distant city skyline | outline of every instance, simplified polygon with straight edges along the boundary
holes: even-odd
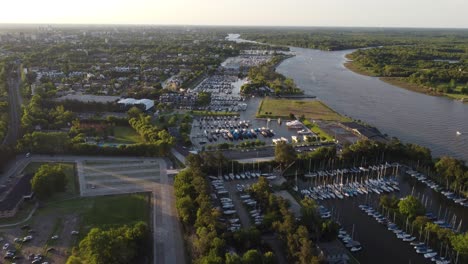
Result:
[[[218,25],[261,26],[319,26],[338,27],[342,26],[353,27],[414,27],[437,28],[468,28],[468,1],[464,0],[317,0],[294,0],[290,1],[268,0],[238,0],[234,1],[220,0],[116,0],[112,1],[102,0],[98,1],[94,0],[67,1],[59,0],[24,0],[22,1],[10,1],[1,4],[2,12],[0,23],[25,24],[142,24],[169,25]]]

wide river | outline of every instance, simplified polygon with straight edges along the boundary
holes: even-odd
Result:
[[[343,66],[346,61],[345,55],[352,51],[338,51],[330,52],[300,48],[290,48],[297,55],[286,60],[277,67],[277,71],[288,77],[292,78],[300,88],[304,90],[306,94],[314,95],[340,113],[365,122],[376,127],[384,133],[400,138],[403,142],[413,142],[430,148],[435,156],[449,155],[468,161],[468,104],[442,97],[435,97],[409,91],[386,83],[374,77],[369,77],[354,73]],[[463,132],[461,136],[456,136],[456,131]]]

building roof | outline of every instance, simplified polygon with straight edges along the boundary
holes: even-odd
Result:
[[[350,129],[363,136],[369,139],[374,140],[381,141],[385,141],[386,139],[385,138],[376,127],[369,127],[359,124],[355,122],[343,122],[342,124]]]
[[[148,110],[154,107],[154,101],[149,99],[142,99],[138,100],[133,98],[125,98],[118,101],[119,104],[130,105],[143,105],[145,106],[145,110]]]

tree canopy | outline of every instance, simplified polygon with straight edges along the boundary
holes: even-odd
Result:
[[[45,164],[40,167],[31,180],[32,189],[35,194],[38,198],[43,199],[47,198],[56,193],[65,191],[67,179],[62,166],[58,165],[53,165]]]

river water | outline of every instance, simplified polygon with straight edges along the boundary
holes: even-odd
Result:
[[[374,77],[370,77],[357,74],[345,68],[343,64],[346,60],[345,55],[352,51],[339,51],[329,52],[310,49],[296,48],[290,48],[297,55],[286,60],[277,67],[278,72],[293,79],[296,83],[306,94],[315,96],[340,113],[365,122],[378,128],[383,133],[397,137],[405,142],[413,142],[430,148],[434,156],[449,155],[468,161],[468,105],[447,98],[430,96],[403,89],[386,83]],[[461,136],[456,136],[456,131],[463,132]]]

